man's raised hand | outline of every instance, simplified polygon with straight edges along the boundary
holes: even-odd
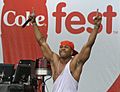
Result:
[[[31,21],[31,23],[35,23],[36,22],[35,19],[36,17],[34,9],[32,7],[32,12],[29,17],[29,18]]]
[[[96,18],[95,16],[94,21],[94,23],[95,27],[99,29],[102,19],[102,16],[99,16],[99,13],[97,8]]]

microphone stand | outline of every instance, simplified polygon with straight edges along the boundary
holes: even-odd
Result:
[[[43,75],[39,76],[39,78],[37,80],[38,84],[37,88],[37,92],[42,92],[40,91],[45,92],[45,83],[44,78],[45,80],[45,75]],[[41,89],[42,87],[42,91]]]
[[[42,92],[45,92],[45,85],[44,78],[45,76],[43,74],[42,79]]]
[[[38,80],[38,88],[40,92],[40,84],[43,84],[41,85],[42,86],[42,92],[45,92],[45,82],[44,80],[46,75],[46,76],[51,74],[49,74],[50,73],[47,67],[47,62],[46,59],[43,57],[43,58],[40,58],[36,60],[36,75]],[[40,81],[42,81],[40,82]],[[41,83],[42,82],[42,83]]]

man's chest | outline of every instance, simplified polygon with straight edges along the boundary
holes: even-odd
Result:
[[[63,72],[66,65],[61,64],[57,64],[54,69],[54,74],[53,76],[56,80],[58,76]]]

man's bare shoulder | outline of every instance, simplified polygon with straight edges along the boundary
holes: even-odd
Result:
[[[55,62],[55,63],[59,61],[60,60],[60,56],[56,53],[53,52],[53,62]]]

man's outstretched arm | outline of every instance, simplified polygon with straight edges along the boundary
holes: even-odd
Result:
[[[84,64],[88,59],[90,55],[91,50],[96,38],[98,31],[99,28],[101,23],[102,18],[101,17],[97,15],[97,16],[94,20],[94,28],[89,37],[88,40],[82,48],[80,52],[80,53],[77,54],[73,59],[71,63],[70,70],[71,68],[71,72],[74,78],[75,78],[78,82],[82,71],[82,69]]]
[[[52,61],[53,53],[48,45],[46,41],[46,37],[41,33],[41,29],[39,29],[36,23],[35,19],[35,15],[31,14],[29,18],[31,18],[31,22],[33,25],[35,35],[36,39],[38,42],[41,48],[43,55],[48,59],[46,60]],[[44,24],[43,26],[45,26]]]
[[[94,28],[90,35],[86,44],[84,44],[84,47],[83,45],[82,49],[79,54],[75,56],[76,60],[75,60],[78,66],[80,64],[84,64],[87,60],[89,58],[92,47],[96,39],[97,34],[101,23],[102,17],[100,16],[98,16],[98,11],[97,14],[94,20]]]

